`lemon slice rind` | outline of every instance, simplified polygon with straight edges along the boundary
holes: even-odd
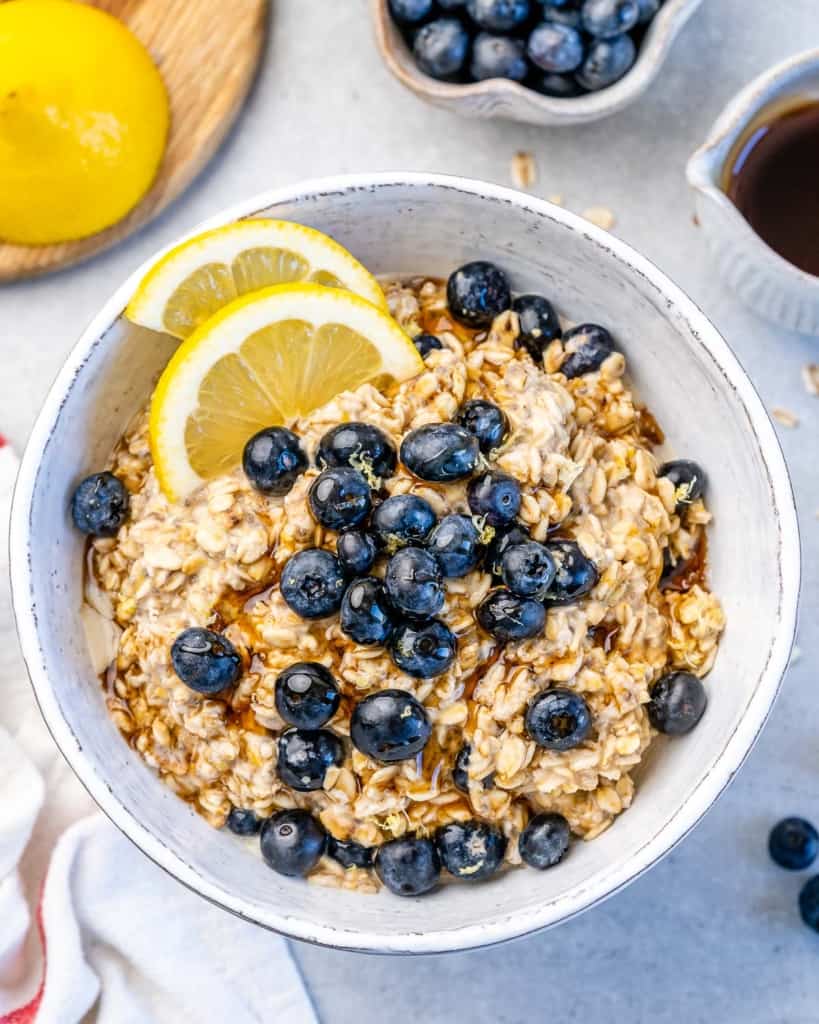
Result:
[[[141,326],[182,337],[184,333],[169,325],[166,312],[178,289],[204,268],[216,268],[217,273],[230,278],[231,291],[233,271],[244,255],[256,251],[283,251],[291,253],[306,265],[304,278],[316,275],[318,284],[329,280],[386,310],[387,306],[383,291],[372,274],[344,248],[328,236],[312,228],[289,221],[257,218],[234,222],[202,233],[177,245],[160,258],[144,276],[125,311],[126,318]],[[234,301],[237,294],[248,293],[238,285],[228,301]],[[275,286],[284,282],[277,279],[263,282],[263,287]]]
[[[224,357],[239,354],[243,344],[256,334],[280,323],[302,321],[316,331],[337,326],[356,333],[377,351],[381,364],[372,366],[369,378],[387,377],[397,381],[409,379],[422,371],[424,364],[413,343],[397,323],[381,309],[349,291],[310,284],[273,286],[236,299],[213,316],[180,345],[163,372],[152,397],[150,413],[150,440],[155,469],[161,489],[171,501],[181,501],[206,480],[192,467],[186,445],[186,430],[190,419],[200,407],[200,387],[209,371]],[[258,421],[250,433],[276,423]],[[309,413],[312,408],[302,408],[297,415]],[[236,463],[242,457],[240,448],[236,453]],[[286,382],[282,382],[282,391],[286,391]]]

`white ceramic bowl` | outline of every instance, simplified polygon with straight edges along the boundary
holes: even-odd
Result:
[[[710,474],[710,505],[716,515],[710,541],[711,582],[725,605],[729,625],[708,685],[710,706],[698,728],[684,739],[656,743],[641,775],[634,806],[595,842],[575,844],[563,864],[551,871],[514,870],[486,885],[449,885],[427,899],[403,900],[386,893],[371,897],[321,888],[276,875],[265,867],[252,843],[246,848],[231,834],[213,830],[160,782],[120,736],[106,713],[80,625],[83,541],[69,521],[69,498],[78,479],[101,466],[130,417],[145,400],[173,345],[123,322],[121,313],[143,271],[142,267],[111,297],[81,337],[49,393],[22,462],[13,507],[11,538],[13,595],[22,646],[41,710],[62,752],[103,810],[147,855],[199,894],[251,920],[295,937],[332,946],[382,952],[449,951],[499,942],[562,921],[613,893],[651,866],[690,830],[736,772],[766,719],[785,669],[794,631],[799,580],[799,550],[793,498],[780,448],[763,406],[732,352],[703,314],[655,267],[623,243],[562,209],[499,186],[441,176],[379,174],[330,179],[273,191],[226,210],[207,226],[257,214],[293,218],[331,233],[376,272],[445,275],[457,264],[478,257],[495,260],[509,272],[515,290],[545,292],[568,317],[607,323],[626,351],[634,380],[679,452],[702,462]]]
[[[813,49],[791,57],[770,69],[751,82],[730,101],[717,120],[703,145],[692,155],[687,166],[687,179],[694,192],[697,215],[720,274],[750,308],[766,320],[796,331],[819,336],[819,278],[791,264],[768,245],[754,230],[723,190],[723,174],[737,144],[776,115],[808,101],[819,102],[819,49]]]
[[[634,65],[622,79],[606,89],[569,99],[559,99],[542,95],[514,81],[495,79],[466,84],[443,82],[430,77],[419,69],[399,30],[390,17],[386,0],[370,0],[378,48],[390,72],[420,98],[464,116],[482,118],[503,118],[540,125],[562,125],[586,123],[602,119],[629,105],[643,93],[657,76],[678,33],[700,5],[703,0],[667,0],[649,26]]]

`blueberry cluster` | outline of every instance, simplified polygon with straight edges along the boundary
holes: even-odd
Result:
[[[604,89],[623,77],[634,63],[646,29],[659,10],[664,0],[387,0],[391,16],[400,27],[420,69],[435,79],[462,82],[499,78],[517,81],[549,97],[569,98]]]
[[[547,608],[577,601],[597,585],[598,570],[572,539],[535,541],[516,519],[523,500],[519,481],[493,467],[493,459],[508,437],[509,425],[503,410],[489,401],[473,398],[462,405],[451,422],[428,423],[407,433],[397,451],[387,436],[373,425],[353,421],[331,429],[317,446],[316,461],[321,471],[309,489],[308,504],[317,523],[338,534],[335,552],[316,548],[299,551],[282,567],[280,593],[291,609],[306,620],[339,614],[341,631],[357,644],[385,646],[397,668],[416,678],[431,678],[448,670],[457,655],[457,638],[438,615],[445,603],[446,580],[462,577],[482,565],[498,584],[476,610],[477,622],[500,643],[529,639],[543,630]],[[513,298],[505,274],[493,264],[478,260],[456,269],[447,282],[448,309],[456,320],[473,329],[487,328],[499,313],[513,308],[521,323],[518,345],[539,361],[549,342],[562,336],[565,353],[562,371],[571,378],[597,370],[615,348],[608,330],[587,323],[564,333],[550,301],[536,294]],[[243,465],[251,482],[270,493],[272,486],[288,488],[307,464],[295,434],[272,427],[249,441]],[[438,521],[430,503],[415,494],[381,496],[382,485],[395,471],[399,461],[417,479],[431,484],[465,484],[465,508]],[[429,353],[439,340],[425,334],[422,347]],[[383,577],[372,572],[378,559],[383,560]],[[255,451],[262,445],[274,464]],[[282,467],[283,452],[290,451],[286,469]]]
[[[769,834],[768,847],[771,858],[781,867],[793,871],[805,870],[814,863],[819,853],[819,832],[810,822],[800,817],[787,817],[776,824]],[[801,918],[806,925],[819,933],[819,875],[813,875],[802,887],[798,897],[798,905]]]

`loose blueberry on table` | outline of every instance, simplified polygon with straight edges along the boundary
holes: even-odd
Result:
[[[567,0],[557,3],[546,0],[419,0],[388,0],[388,10],[412,52],[418,68],[430,77],[452,82],[479,82],[494,79],[514,81],[537,92],[569,103],[579,96],[608,88],[626,75],[634,63],[649,25],[661,9],[663,0]],[[451,295],[450,310],[459,317]]]
[[[771,858],[780,866],[790,870],[802,870],[810,866],[816,859],[819,849],[819,833],[811,823],[800,817],[791,817],[781,820],[771,831],[769,837],[769,850]]]

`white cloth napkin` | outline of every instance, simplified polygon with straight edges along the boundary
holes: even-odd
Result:
[[[316,1017],[285,940],[215,908],[166,875],[131,844],[96,809],[52,743],[37,710],[17,652],[7,584],[6,541],[0,552],[0,879],[0,1024],[269,1024],[317,1024]],[[0,436],[0,531],[6,536],[10,495],[17,463],[12,451]]]

